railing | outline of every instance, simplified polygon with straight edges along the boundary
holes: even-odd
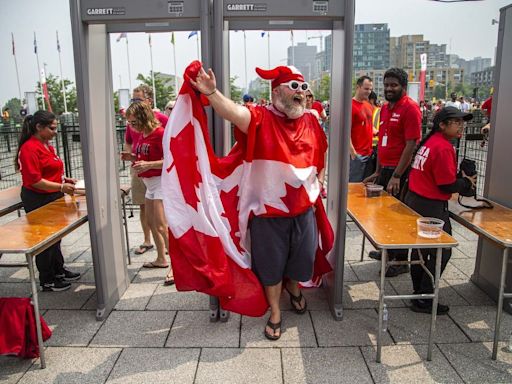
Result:
[[[66,176],[83,179],[83,163],[78,118],[77,114],[69,114],[59,117],[59,129],[54,144],[58,154],[64,160]],[[485,172],[487,157],[487,140],[480,132],[482,126],[487,122],[481,111],[473,111],[474,119],[468,123],[462,138],[455,143],[459,162],[464,158],[473,159],[477,164],[478,171],[477,188],[477,193],[482,195],[485,179]],[[21,129],[20,125],[12,122],[0,126],[0,190],[20,184],[21,180],[20,174],[14,170],[14,161],[18,144],[18,139]],[[123,147],[126,122],[121,116],[116,116],[116,143],[119,154]],[[121,160],[119,172],[122,184],[130,184],[129,167]],[[428,112],[423,115],[422,126],[422,132],[424,136],[432,127],[433,113]]]
[[[55,148],[59,157],[63,160],[65,167],[65,176],[80,179],[84,179],[83,166],[82,150],[78,120],[78,116],[74,114],[59,116],[59,122],[58,133],[52,144]],[[18,145],[18,140],[21,130],[20,124],[2,124],[0,127],[0,189],[4,189],[21,184],[21,175],[15,170],[14,163]],[[117,154],[123,149],[125,129],[126,124],[123,118],[116,116],[116,138]],[[122,184],[129,184],[129,169],[125,163],[121,160],[119,172]]]

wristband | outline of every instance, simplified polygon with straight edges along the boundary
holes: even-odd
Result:
[[[393,173],[392,177],[395,178],[396,178],[400,179],[401,177],[401,175],[395,172],[396,173]]]
[[[203,94],[207,97],[211,96],[212,95],[217,92],[217,88],[213,88],[215,89],[210,93],[206,94]]]
[[[62,183],[60,188],[60,192],[63,192],[64,184],[65,183]]]

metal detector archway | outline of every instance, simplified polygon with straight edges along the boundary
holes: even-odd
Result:
[[[327,212],[336,236],[335,246],[333,252],[335,262],[334,271],[323,279],[333,316],[337,319],[342,319],[342,297],[344,262],[347,190],[349,162],[348,158],[350,130],[352,87],[352,56],[354,21],[354,0],[330,1],[304,0],[300,1],[288,0],[269,0],[262,2],[255,2],[239,0],[214,0],[214,31],[213,35],[215,51],[222,53],[214,57],[213,68],[222,91],[229,97],[229,43],[228,34],[230,30],[257,30],[272,31],[300,29],[305,30],[315,30],[324,29],[332,31],[330,122],[328,173],[328,189]],[[231,135],[230,126],[221,120],[215,120],[217,152],[225,153],[230,147],[229,142]]]
[[[70,6],[73,40],[75,69],[77,86],[80,129],[87,196],[87,203],[96,288],[97,302],[97,318],[102,319],[107,315],[130,284],[125,263],[123,235],[121,228],[121,214],[118,169],[118,154],[116,148],[113,97],[113,87],[110,52],[109,33],[128,32],[149,32],[192,31],[200,30],[202,35],[202,58],[206,65],[210,63],[210,51],[205,45],[210,39],[210,26],[209,19],[210,0],[165,1],[157,0],[138,1],[134,0],[110,0],[106,6],[103,0],[70,0]]]

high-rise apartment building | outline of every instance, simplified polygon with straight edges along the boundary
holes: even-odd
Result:
[[[353,67],[354,71],[368,69],[385,69],[389,67],[390,59],[389,52],[390,32],[388,24],[356,24],[354,34],[353,61]]]
[[[431,44],[429,40],[424,40],[424,35],[405,35],[397,37],[390,37],[390,63],[392,67],[399,67],[419,74],[420,66],[420,55],[426,53],[427,55],[427,67],[434,68],[449,67],[449,58],[446,53],[446,44]]]
[[[294,65],[303,75],[306,81],[311,81],[315,74],[315,65],[317,53],[317,47],[312,45],[308,45],[304,42],[300,42],[295,45],[288,47],[287,52],[287,65]]]

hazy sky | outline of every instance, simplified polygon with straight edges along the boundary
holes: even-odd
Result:
[[[356,23],[388,23],[392,37],[407,34],[422,34],[433,43],[447,43],[448,51],[467,59],[479,56],[494,58],[498,29],[498,25],[491,25],[491,19],[499,19],[499,8],[510,4],[512,0],[489,0],[449,4],[425,0],[356,0]],[[18,97],[15,66],[11,43],[11,31],[14,35],[22,95],[26,91],[33,91],[38,77],[38,73],[33,42],[36,31],[40,66],[46,65],[47,72],[59,76],[59,60],[56,45],[56,29],[60,39],[63,77],[75,82],[69,9],[69,0],[0,0],[0,85],[0,106],[13,97]],[[148,75],[150,70],[149,50],[147,34],[129,34],[129,47],[132,87],[138,83],[135,79],[138,73]],[[254,66],[268,67],[267,38],[261,38],[261,31],[248,31],[246,35],[248,80],[255,79]],[[154,71],[174,73],[173,54],[169,33],[152,34]],[[116,43],[117,36],[111,36],[114,89],[129,87],[125,40]],[[197,58],[196,37],[187,39],[188,32],[180,32],[175,35],[177,72],[181,75],[187,64]],[[243,32],[231,32],[231,74],[238,77],[237,85],[245,87],[245,76]],[[272,32],[270,39],[270,66],[286,64],[286,49],[291,43],[290,32]],[[328,31],[298,31],[294,33],[295,44],[306,41],[306,37],[325,36]],[[308,44],[320,46],[319,39],[308,39]]]

